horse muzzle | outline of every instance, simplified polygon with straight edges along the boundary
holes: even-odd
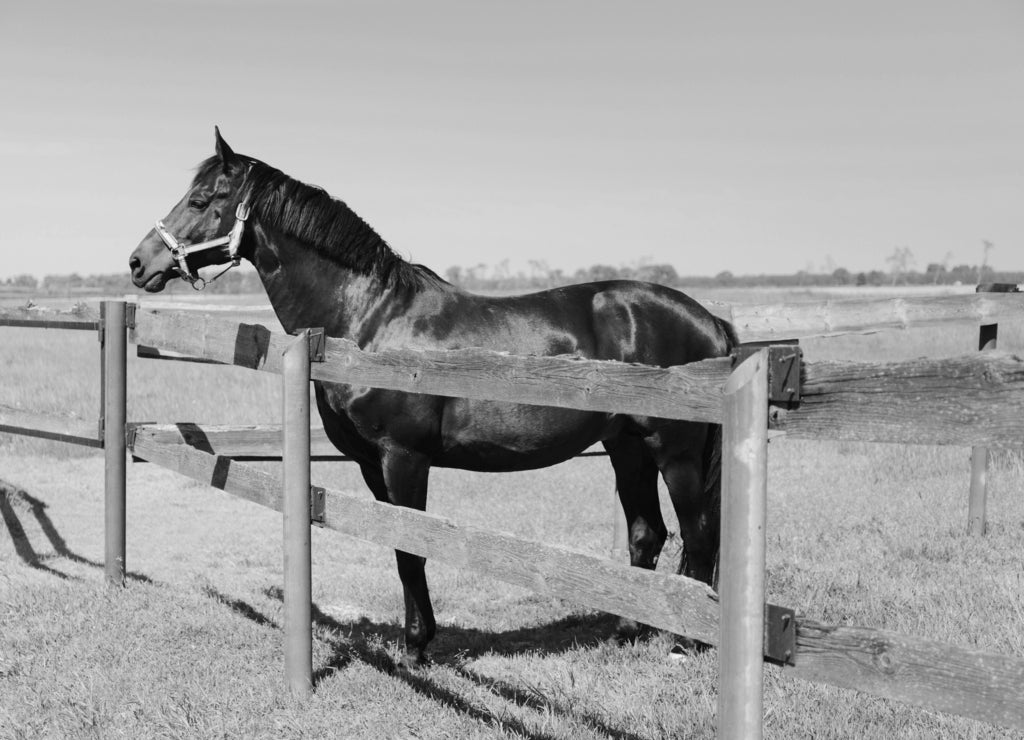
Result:
[[[136,287],[144,289],[148,292],[158,292],[163,289],[170,279],[178,277],[178,267],[170,253],[165,249],[162,241],[156,235],[152,229],[132,253],[129,259],[129,269],[132,282]]]

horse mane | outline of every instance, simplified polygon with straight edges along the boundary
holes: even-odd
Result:
[[[333,197],[322,188],[303,183],[256,159],[241,157],[251,166],[247,178],[250,195],[250,205],[266,226],[299,241],[320,254],[360,274],[372,275],[387,285],[402,288],[413,288],[448,285],[440,276],[425,266],[408,262],[395,252],[380,235],[342,201]],[[193,184],[206,179],[222,166],[221,160],[215,155],[199,165]]]

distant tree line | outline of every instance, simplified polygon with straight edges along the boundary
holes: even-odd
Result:
[[[98,295],[144,294],[143,290],[134,286],[126,272],[107,274],[82,275],[75,273],[61,275],[47,274],[41,281],[31,275],[26,274],[10,277],[0,282],[0,288],[7,292],[24,293],[28,295],[42,294],[66,297]],[[218,294],[248,294],[262,292],[263,287],[255,270],[242,268],[229,271],[204,289],[208,292]],[[165,293],[191,292],[191,286],[183,281],[173,280],[166,285]]]
[[[986,263],[991,242],[985,242],[984,260],[981,265],[962,264],[951,267],[947,263],[929,263],[923,271],[915,271],[913,254],[908,247],[897,247],[886,261],[890,269],[854,272],[842,267],[836,267],[827,258],[823,269],[810,268],[789,274],[736,275],[730,271],[723,271],[714,276],[680,276],[672,264],[641,262],[631,265],[596,264],[570,272],[550,267],[543,261],[528,261],[526,269],[511,271],[508,259],[492,266],[481,263],[471,267],[451,266],[443,274],[449,282],[472,291],[514,292],[555,287],[576,283],[620,279],[632,279],[679,287],[724,287],[735,288],[769,286],[797,288],[801,287],[976,284],[982,282],[1024,283],[1024,271],[997,271]],[[31,295],[39,294],[64,296],[117,295],[144,292],[133,286],[126,273],[83,276],[73,272],[69,275],[47,275],[40,281],[28,273],[0,280],[0,287],[4,292]],[[216,281],[208,284],[205,291],[216,294],[243,294],[260,293],[263,289],[257,273],[251,267],[243,267],[226,273]],[[172,293],[193,290],[185,281],[174,280],[167,284],[166,291]]]

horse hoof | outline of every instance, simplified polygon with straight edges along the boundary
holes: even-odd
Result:
[[[399,661],[398,666],[401,670],[413,671],[428,666],[430,663],[428,656],[421,650],[406,651]]]
[[[651,631],[649,627],[634,620],[622,617],[618,622],[616,628],[616,636],[621,643],[632,643],[647,636]]]
[[[710,646],[708,644],[686,637],[677,637],[669,652],[669,657],[675,660],[685,662],[688,657],[699,655],[709,650]]]

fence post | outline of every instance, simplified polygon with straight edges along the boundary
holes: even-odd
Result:
[[[968,506],[968,533],[973,536],[982,536],[986,529],[987,487],[987,477],[989,461],[989,450],[985,447],[973,447],[971,455],[971,479]],[[980,325],[979,333],[979,351],[996,350],[998,327],[998,323]]]
[[[767,375],[768,363],[767,350],[762,349],[743,362],[732,374],[724,387],[723,420],[720,586],[719,591],[721,611],[719,657],[718,737],[724,739],[759,740],[762,736],[765,578],[768,382]]]
[[[306,697],[312,693],[312,662],[310,464],[310,421],[309,412],[310,356],[310,332],[304,329],[283,353],[283,489],[285,675],[288,687],[296,697]]]
[[[105,466],[105,580],[112,585],[123,586],[125,581],[126,526],[126,366],[127,362],[126,303],[122,301],[103,301],[101,327],[103,434]]]

